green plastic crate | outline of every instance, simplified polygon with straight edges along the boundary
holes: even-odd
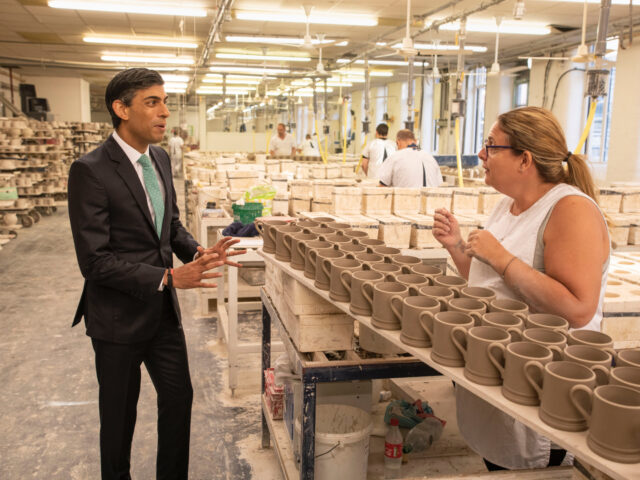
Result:
[[[239,205],[233,204],[232,206],[234,217],[234,221],[238,221],[245,225],[252,223],[258,217],[262,216],[263,207],[262,203],[246,203],[243,205]]]

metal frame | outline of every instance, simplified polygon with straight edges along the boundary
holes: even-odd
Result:
[[[301,460],[299,467],[300,480],[312,480],[314,476],[315,437],[316,393],[317,383],[339,381],[410,377],[440,375],[439,371],[412,357],[404,357],[390,358],[384,362],[377,358],[375,363],[370,364],[353,362],[346,362],[334,366],[329,364],[320,366],[315,362],[309,362],[301,357],[296,348],[288,349],[297,353],[296,371],[300,371],[303,390],[302,411]],[[262,364],[261,379],[262,393],[265,389],[265,380],[263,372],[271,366],[271,327],[274,320],[283,333],[282,338],[283,343],[292,343],[284,331],[281,320],[271,300],[262,287],[260,293],[262,304]],[[262,448],[270,447],[270,433],[265,411],[263,406],[262,413]]]

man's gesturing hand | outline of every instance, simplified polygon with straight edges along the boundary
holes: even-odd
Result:
[[[216,254],[204,254],[195,260],[189,263],[174,269],[173,274],[173,284],[174,288],[187,289],[202,287],[207,288],[217,287],[217,283],[206,283],[202,280],[221,277],[223,273],[206,273],[215,268],[222,266],[225,262],[218,259]]]
[[[217,255],[217,260],[222,262],[227,265],[237,267],[241,267],[241,264],[228,260],[228,257],[239,255],[246,253],[246,250],[238,250],[228,251],[229,248],[238,243],[241,239],[233,239],[233,237],[224,237],[217,242],[215,246],[205,249],[199,245],[197,248],[197,252],[196,259],[200,259],[202,255],[213,254]]]

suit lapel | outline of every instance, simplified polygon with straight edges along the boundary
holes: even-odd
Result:
[[[161,235],[163,237],[169,226],[169,222],[171,218],[171,213],[170,208],[172,204],[171,194],[172,196],[171,175],[165,169],[165,164],[159,161],[159,155],[152,146],[149,147],[150,154],[153,161],[154,161],[164,186],[165,195],[164,200],[165,206]]]
[[[145,193],[139,178],[134,168],[129,159],[114,139],[110,136],[104,144],[111,159],[119,165],[116,168],[117,172],[121,177],[127,186],[136,201],[150,228],[155,232],[155,227],[148,205]]]

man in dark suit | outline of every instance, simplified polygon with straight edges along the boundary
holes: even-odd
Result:
[[[157,72],[137,67],[118,73],[108,85],[105,97],[115,131],[101,146],[73,163],[69,175],[69,214],[79,267],[85,279],[84,287],[73,325],[84,317],[87,334],[92,338],[99,388],[101,470],[103,479],[130,479],[130,454],[140,387],[140,364],[144,363],[157,392],[158,428],[157,479],[187,479],[188,473],[190,422],[193,393],[189,372],[186,347],[176,289],[216,286],[202,281],[221,276],[208,271],[224,264],[240,266],[227,258],[245,251],[226,251],[237,241],[227,237],[206,251],[193,239],[180,222],[169,157],[163,149],[150,144],[162,141],[169,113],[162,78]],[[183,262],[183,266],[173,268],[173,252]]]

